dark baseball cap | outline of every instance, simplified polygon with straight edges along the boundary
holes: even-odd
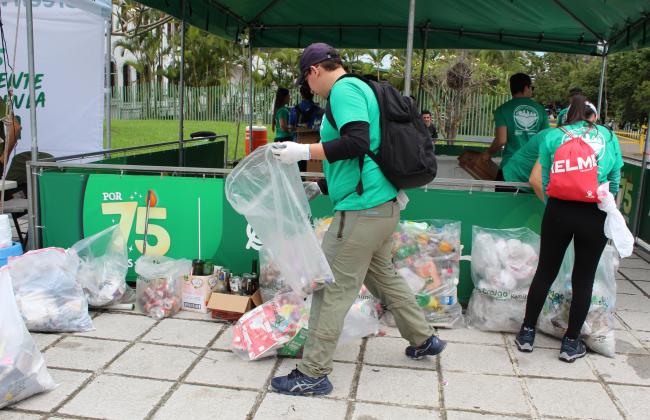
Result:
[[[330,60],[341,63],[341,59],[337,50],[325,43],[313,43],[304,49],[300,58],[300,75],[296,82],[296,85],[302,85],[305,81],[305,76],[310,67],[327,60]]]
[[[575,86],[569,90],[569,96],[572,96],[578,94],[582,94],[583,92],[582,88],[578,86]]]

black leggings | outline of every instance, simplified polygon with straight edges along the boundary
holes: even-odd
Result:
[[[524,326],[531,328],[535,327],[549,290],[559,271],[567,248],[573,238],[575,258],[572,275],[572,300],[570,308],[568,328],[565,334],[568,338],[577,339],[588,312],[591,301],[593,285],[598,263],[607,241],[603,231],[606,213],[598,209],[597,204],[561,200],[549,197],[542,221],[540,252],[538,266],[528,294]]]

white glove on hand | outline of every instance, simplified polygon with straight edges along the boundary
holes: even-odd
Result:
[[[290,141],[274,143],[271,146],[272,152],[275,158],[288,165],[296,163],[302,160],[310,160],[310,155],[309,144],[301,144]]]

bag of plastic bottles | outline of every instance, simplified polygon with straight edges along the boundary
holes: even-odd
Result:
[[[538,235],[528,228],[506,229],[490,229],[473,226],[471,273],[474,287],[467,309],[466,316],[470,326],[486,331],[518,332],[524,317],[528,291],[537,267],[540,240]]]
[[[226,197],[234,209],[245,217],[257,235],[272,253],[280,271],[285,276],[286,282],[296,293],[307,294],[327,283],[334,283],[334,277],[310,223],[310,210],[297,165],[285,165],[274,158],[268,146],[262,146],[242,160],[228,176],[225,183]]]
[[[191,275],[192,265],[191,260],[183,259],[177,260],[162,256],[140,256],[135,264],[135,270],[138,275],[136,283],[136,309],[155,319],[160,319],[172,316],[181,310],[182,288],[183,280]]]
[[[616,294],[616,283],[615,274],[618,268],[618,260],[615,248],[609,245],[604,250],[599,262],[594,283],[591,303],[587,317],[581,331],[581,337],[589,349],[608,357],[614,357],[616,344],[614,329],[614,318]],[[548,295],[538,321],[538,329],[545,333],[559,338],[563,337],[568,326],[569,313],[572,296],[572,287],[571,278],[574,262],[573,245],[569,245],[561,269]]]
[[[43,357],[27,329],[16,304],[16,300],[12,287],[12,282],[9,272],[9,267],[0,268],[0,409],[25,399],[35,394],[53,389],[57,386],[48,372]]]
[[[395,268],[397,272],[409,285],[415,294],[417,303],[423,310],[428,321],[434,326],[452,328],[465,326],[462,310],[457,298],[457,286],[459,282],[461,243],[460,245],[461,222],[448,220],[429,220],[420,222],[404,221],[399,223],[393,237],[393,251]]]

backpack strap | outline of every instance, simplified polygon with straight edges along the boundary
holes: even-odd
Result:
[[[582,136],[586,135],[593,127],[593,125],[590,125],[588,129],[581,135],[577,137],[575,137],[567,130],[563,126],[557,127],[572,139],[570,140],[572,140],[577,138],[582,139]]]

